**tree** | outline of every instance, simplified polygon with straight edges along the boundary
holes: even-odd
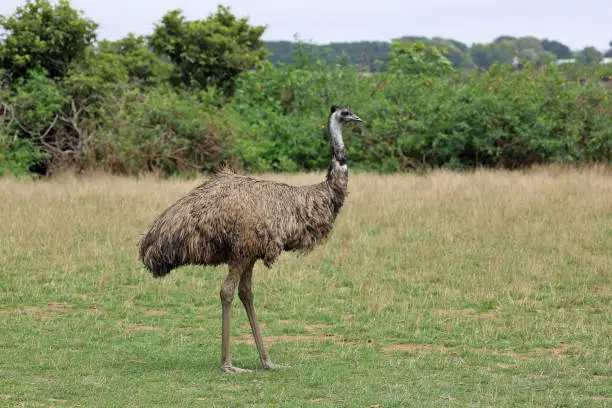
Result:
[[[544,39],[541,43],[544,50],[550,52],[554,53],[558,59],[568,59],[573,57],[572,53],[570,48],[564,44],[560,43],[559,41],[553,40]]]
[[[612,41],[609,42],[609,47],[610,47],[606,52],[604,55],[604,57],[612,57]]]
[[[603,54],[593,46],[589,46],[579,51],[575,55],[577,62],[581,63],[585,65],[590,65],[600,63],[603,58]]]
[[[438,75],[453,71],[453,65],[445,56],[445,50],[437,46],[427,46],[421,42],[411,43],[405,43],[401,41],[395,40],[391,46],[389,57],[389,70],[392,72],[401,72],[407,74],[417,74]]]
[[[261,38],[266,26],[249,26],[247,18],[238,19],[231,13],[229,8],[219,5],[216,12],[204,20],[186,21],[180,9],[168,12],[156,27],[150,39],[150,44],[154,51],[175,64],[175,80],[180,84],[203,87],[214,86],[220,88],[228,94],[233,92],[235,79],[242,72],[258,66],[268,55]]]
[[[517,37],[505,35],[500,35],[502,36],[498,36],[493,42],[496,43],[508,41],[515,41]]]
[[[557,60],[557,55],[551,52],[545,51],[539,53],[535,55],[535,58],[531,61],[534,63],[538,66],[542,66],[555,61]]]
[[[445,50],[445,57],[450,60],[453,66],[457,68],[471,69],[476,67],[469,54],[468,53],[468,48],[465,44],[455,40],[438,37],[426,38],[428,37],[406,36],[399,38],[399,41],[407,43],[415,43],[420,42],[428,46],[435,46]]]
[[[23,6],[17,8],[13,15],[8,17],[0,16],[0,26],[5,32],[4,37],[0,43],[0,68],[4,69],[5,75],[10,81],[26,77],[29,70],[38,67],[46,71],[51,78],[63,78],[67,71],[72,61],[81,57],[96,38],[95,31],[98,25],[93,21],[82,16],[82,12],[73,9],[70,5],[69,0],[61,0],[55,5],[48,0],[30,0]]]
[[[151,51],[146,38],[142,36],[137,36],[130,32],[127,37],[113,42],[104,40],[100,42],[98,48],[100,53],[108,53],[117,55],[127,70],[130,81],[146,86],[150,86],[164,81],[168,78],[170,69],[170,64],[165,62],[157,55]]]
[[[499,62],[505,64],[511,64],[514,58],[515,46],[514,40],[504,40],[502,41],[486,44],[474,44],[470,50],[470,54],[473,60],[479,67],[488,69],[494,62]]]
[[[526,36],[522,37],[519,37],[514,41],[519,51],[527,51],[536,54],[544,50],[541,42],[538,38],[531,36]]]

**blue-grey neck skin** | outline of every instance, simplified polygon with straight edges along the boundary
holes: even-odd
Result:
[[[347,193],[348,179],[347,155],[342,136],[342,130],[343,124],[340,120],[340,111],[338,110],[330,115],[328,122],[328,130],[332,155],[331,163],[329,167],[324,185],[331,190],[331,202],[333,206],[333,213],[335,217],[341,209]]]
[[[338,117],[337,112],[333,112],[330,116],[328,120],[328,129],[330,140],[332,155],[333,159],[337,161],[341,165],[346,165],[347,161],[347,156],[346,151],[343,140],[342,133],[342,129],[343,125],[340,121]]]

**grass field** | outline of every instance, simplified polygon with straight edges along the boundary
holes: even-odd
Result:
[[[271,270],[258,263],[255,270],[255,303],[272,360],[292,368],[262,372],[245,313],[237,298],[233,308],[232,349],[234,364],[257,371],[236,376],[220,372],[221,307],[218,293],[226,268],[183,267],[162,280],[154,279],[137,261],[138,238],[156,215],[198,181],[135,179],[97,175],[80,178],[66,176],[48,181],[0,180],[0,407],[58,406],[105,407],[199,406],[204,407],[373,407],[540,406],[545,407],[612,406],[612,169],[601,167],[575,171],[555,167],[515,173],[485,171],[463,174],[438,172],[425,176],[351,174],[349,195],[330,240],[308,255],[283,254]],[[302,184],[318,181],[323,174],[266,177]]]

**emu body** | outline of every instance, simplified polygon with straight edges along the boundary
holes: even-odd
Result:
[[[251,286],[253,264],[260,259],[269,268],[282,251],[308,251],[329,235],[346,196],[348,181],[347,159],[341,133],[342,125],[349,121],[362,121],[346,108],[333,106],[328,123],[332,154],[332,158],[325,181],[309,186],[295,186],[243,176],[225,168],[181,198],[156,218],[141,242],[140,257],[145,266],[157,277],[164,276],[176,267],[187,264],[208,265],[228,264],[229,273],[220,291],[223,310],[222,339],[222,368],[228,372],[245,371],[232,365],[229,350],[230,309],[236,287],[249,319],[262,364],[265,369],[273,367],[263,342],[255,314]]]
[[[157,218],[142,241],[140,253],[145,264],[155,276],[163,276],[176,267],[186,264],[213,265],[241,259],[262,259],[267,266],[271,266],[282,250],[309,250],[318,242],[327,237],[331,231],[334,220],[343,203],[347,182],[346,174],[339,174],[319,184],[301,187],[255,179],[223,170],[180,199]]]

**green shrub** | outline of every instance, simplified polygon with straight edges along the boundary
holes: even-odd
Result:
[[[44,154],[38,149],[32,145],[30,141],[12,137],[4,133],[0,132],[0,176],[11,174],[17,176],[28,176],[32,175],[32,167],[40,163],[44,158]]]
[[[51,127],[55,126],[56,117],[68,101],[62,89],[41,70],[31,70],[26,78],[19,78],[15,83],[8,97],[12,112],[12,128],[20,133],[22,137],[32,139],[33,144],[40,144],[39,137],[44,134]]]
[[[330,159],[326,122],[331,104],[349,105],[364,119],[366,124],[348,127],[344,132],[352,169],[389,172],[436,168],[467,169],[481,166],[516,169],[536,164],[559,163],[612,162],[612,99],[606,80],[611,72],[605,66],[577,67],[525,64],[522,72],[494,63],[490,69],[468,71],[452,68],[439,50],[416,44],[396,44],[389,60],[390,73],[363,73],[339,60],[335,62],[297,46],[293,64],[262,64],[258,69],[245,71],[236,78],[233,96],[226,96],[227,89],[172,87],[167,64],[148,52],[143,38],[132,37],[89,50],[72,63],[61,81],[50,77],[39,67],[0,89],[0,132],[2,136],[2,168],[17,174],[41,163],[53,167],[56,162],[81,169],[101,167],[114,172],[136,174],[147,170],[169,174],[207,170],[227,158],[235,160],[246,171],[291,171],[325,169]]]
[[[356,127],[345,132],[351,165],[356,168],[386,172],[437,167],[460,169],[482,166],[509,168],[520,168],[534,164],[555,162],[610,161],[612,137],[612,114],[609,92],[593,80],[586,87],[575,81],[569,81],[562,70],[551,64],[538,69],[528,63],[522,72],[497,64],[487,71],[446,70],[445,60],[437,60],[442,66],[438,69],[419,70],[417,74],[407,74],[399,69],[391,73],[364,75],[351,70],[317,61],[306,64],[268,66],[241,76],[235,95],[227,109],[238,132],[233,149],[242,165],[249,169],[291,171],[301,169],[325,168],[328,159],[325,119],[330,105],[336,103],[352,105],[367,124],[363,127]],[[408,49],[401,52],[402,61],[415,59],[406,57]],[[437,64],[434,57],[425,64]]]
[[[122,102],[121,107],[111,123],[104,130],[105,136],[97,139],[95,149],[98,162],[105,168],[114,172],[137,174],[143,171],[157,171],[167,175],[187,171],[198,171],[212,168],[225,158],[226,144],[228,133],[228,126],[222,118],[218,117],[215,102],[217,96],[214,90],[204,91],[197,94],[177,91],[169,87],[163,86],[146,92],[135,90],[127,94]]]

